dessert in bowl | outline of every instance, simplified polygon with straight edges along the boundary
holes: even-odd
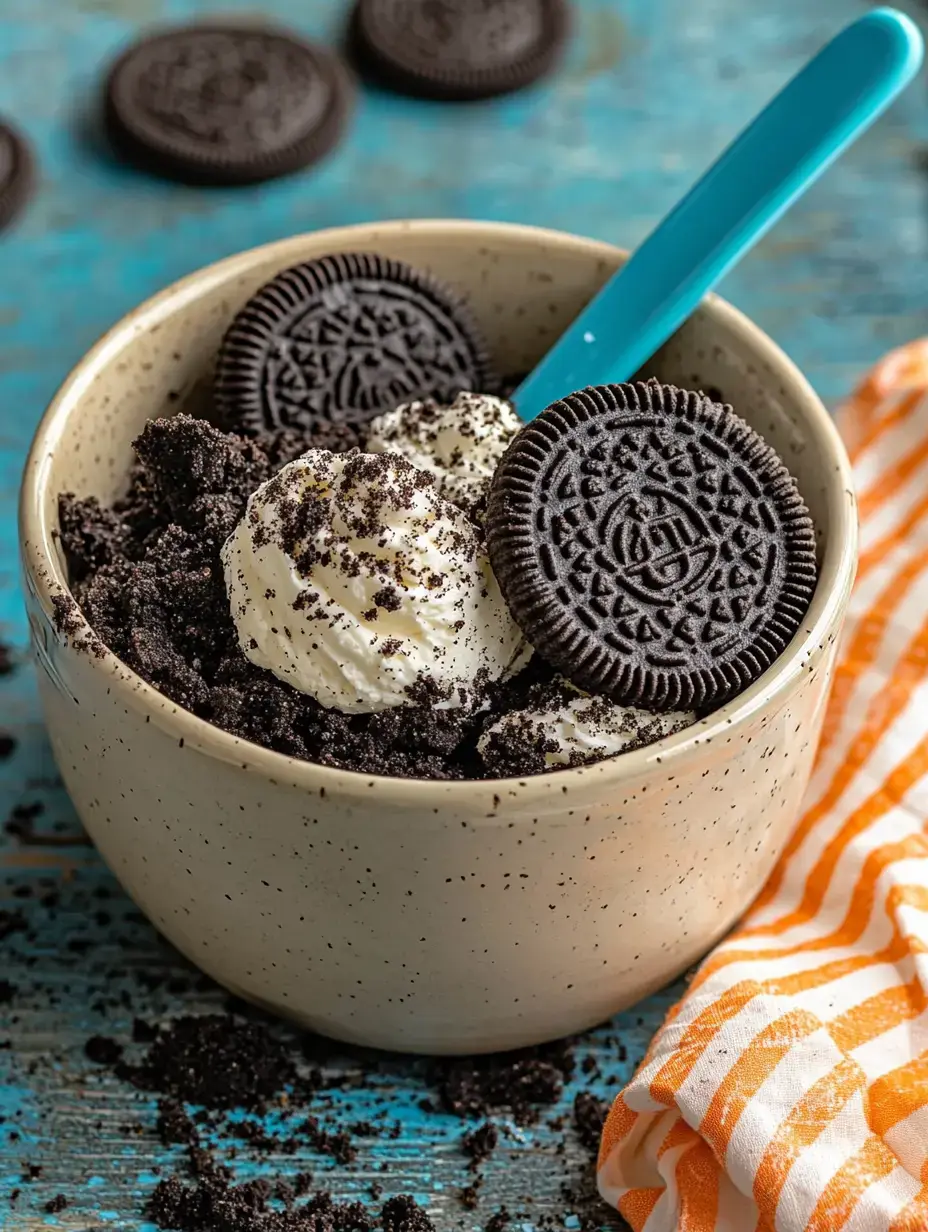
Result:
[[[787,464],[812,515],[818,541],[818,581],[795,637],[757,679],[726,700],[679,692],[678,720],[667,722],[669,693],[639,692],[645,718],[614,736],[620,755],[578,765],[577,743],[601,756],[606,701],[584,680],[552,682],[549,656],[533,656],[522,624],[511,617],[518,580],[486,562],[507,546],[482,541],[481,518],[507,525],[510,513],[483,507],[485,474],[426,475],[422,454],[442,433],[422,430],[423,416],[381,414],[376,454],[366,435],[359,455],[325,447],[271,463],[260,441],[229,455],[190,420],[144,426],[178,410],[195,419],[213,413],[213,367],[244,304],[279,271],[334,253],[373,252],[423,268],[463,292],[491,348],[487,369],[515,373],[529,368],[622,259],[617,249],[573,237],[495,224],[421,222],[321,232],[243,254],[190,277],[135,312],[95,348],[63,387],[40,427],[24,480],[21,529],[30,613],[52,746],[79,813],[115,873],[154,923],[202,968],[236,992],[332,1035],[389,1048],[448,1053],[514,1047],[588,1026],[673,977],[724,932],[756,893],[795,820],[811,763],[854,563],[855,521],[846,460],[825,411],[795,368],[754,326],[713,298],[653,361],[655,377],[729,401]],[[479,602],[446,595],[464,624],[459,644],[440,646],[441,673],[403,675],[415,656],[399,654],[400,671],[345,686],[344,654],[325,656],[271,618],[255,622],[255,597],[276,590],[273,559],[307,546],[306,529],[288,541],[281,509],[329,502],[344,522],[353,492],[404,491],[393,535],[421,516],[441,554],[451,529],[471,572],[484,570]],[[177,692],[175,672],[160,693],[126,662],[157,683],[166,648],[138,621],[124,651],[85,598],[74,566],[77,519],[58,521],[60,495],[125,505],[136,438],[157,498],[222,541],[224,574],[243,667],[206,683],[225,692],[224,729],[197,716],[196,680],[189,699]],[[296,679],[309,689],[321,743],[313,748],[260,747],[247,725],[275,710]],[[201,470],[255,467],[248,516],[202,499],[192,515],[176,481],[193,456]],[[453,567],[420,578],[440,611]],[[503,410],[484,402],[480,414],[498,419],[505,448],[518,432]],[[344,536],[313,547],[316,569],[345,551]],[[389,643],[396,598],[369,607]],[[215,386],[244,398],[242,368]],[[402,740],[429,748],[430,766],[417,765]],[[552,712],[574,744],[550,739]],[[317,596],[294,595],[302,614],[313,614]],[[425,416],[455,407],[453,387]],[[423,615],[410,637],[436,634]],[[331,623],[334,575],[321,607]],[[482,671],[486,686],[478,700],[467,693]],[[305,735],[299,721],[275,730]],[[268,678],[264,707],[253,703]],[[492,485],[502,468],[486,463]]]

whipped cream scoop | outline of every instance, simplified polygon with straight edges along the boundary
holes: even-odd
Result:
[[[500,458],[522,425],[509,402],[491,395],[463,392],[450,405],[442,406],[433,401],[413,401],[372,419],[367,431],[366,448],[371,453],[399,453],[419,468],[434,475],[438,489],[444,497],[471,513],[481,504]]]
[[[482,686],[503,676],[525,653],[524,637],[510,615],[493,575],[480,531],[460,508],[443,498],[433,477],[396,453],[334,453],[312,449],[288,465],[251,495],[243,518],[222,549],[225,582],[241,648],[248,659],[325,706],[349,713],[366,713],[417,702],[450,709],[471,704]]]
[[[497,762],[516,749],[536,750],[545,767],[571,766],[617,754],[668,736],[695,722],[696,713],[679,711],[656,714],[576,691],[575,696],[552,708],[515,710],[502,716],[478,740],[478,750],[488,768],[493,770]],[[563,684],[567,693],[575,691],[565,680]]]

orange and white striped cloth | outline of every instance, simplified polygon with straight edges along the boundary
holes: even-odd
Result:
[[[605,1126],[598,1164],[599,1190],[637,1232],[920,1232],[928,1231],[928,339],[900,349],[879,364],[838,415],[855,466],[861,521],[861,560],[818,757],[799,824],[772,876],[745,919],[707,959],[653,1041],[635,1077],[618,1096]]]

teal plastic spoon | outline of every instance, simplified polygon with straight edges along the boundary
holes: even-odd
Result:
[[[521,419],[530,421],[555,399],[584,386],[628,380],[691,314],[707,291],[750,249],[829,164],[870,125],[914,76],[922,62],[924,44],[919,30],[906,15],[885,7],[871,12],[843,30],[801,70],[732,144],[592,300],[513,395]]]

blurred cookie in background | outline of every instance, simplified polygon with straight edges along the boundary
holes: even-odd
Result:
[[[534,83],[556,66],[566,42],[569,26],[568,0],[356,0],[349,35],[353,55],[366,73],[397,91],[440,100],[474,100],[509,93]]]
[[[35,182],[35,159],[27,142],[9,122],[0,117],[0,228],[4,228],[11,224],[21,212],[32,195]]]
[[[261,25],[210,23],[165,29],[140,39],[120,56],[108,74],[105,90],[105,119],[109,138],[122,156],[152,172],[191,183],[235,185],[263,181],[296,172],[318,161],[338,143],[352,110],[354,89],[349,75],[334,53],[279,28]]]

